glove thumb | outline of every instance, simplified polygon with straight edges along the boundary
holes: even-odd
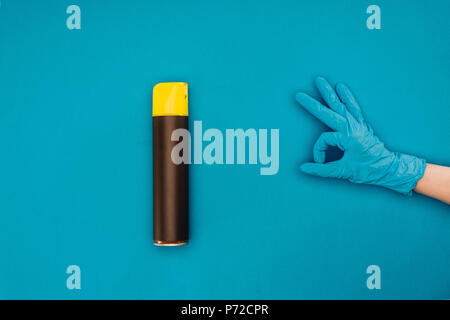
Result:
[[[339,178],[340,176],[340,172],[339,167],[336,162],[325,163],[327,164],[315,163],[305,163],[300,166],[300,170],[305,173],[316,176],[322,177]]]

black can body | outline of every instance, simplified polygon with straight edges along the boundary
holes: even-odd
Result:
[[[177,129],[188,129],[188,116],[155,116],[153,119],[153,236],[155,245],[164,246],[173,246],[186,244],[189,237],[189,203],[188,164],[183,163],[179,164],[175,164],[172,160],[171,155],[173,147],[181,141],[171,141],[172,132]]]

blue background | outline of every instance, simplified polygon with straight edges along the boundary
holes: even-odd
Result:
[[[450,298],[450,215],[449,206],[416,194],[409,198],[381,188],[307,176],[297,170],[300,163],[311,160],[313,142],[326,127],[295,104],[295,92],[302,90],[317,97],[313,77],[323,75],[333,83],[343,81],[353,89],[372,128],[390,149],[417,155],[437,164],[450,165],[450,79],[450,1],[324,1],[84,1],[23,1],[1,0],[0,17],[0,298],[45,299],[118,298],[133,299],[309,299]],[[187,247],[161,248],[152,245],[152,203],[151,104],[152,86],[162,81],[184,81],[189,83],[190,121],[203,120],[203,128],[280,128],[280,170],[276,176],[260,176],[257,165],[191,165],[191,241]],[[73,263],[82,267],[82,290],[67,290],[65,269]],[[71,3],[81,6],[81,30],[66,29],[66,9]],[[381,290],[366,289],[366,268],[373,263],[381,267]],[[366,8],[372,3],[381,7],[382,30],[368,30]]]

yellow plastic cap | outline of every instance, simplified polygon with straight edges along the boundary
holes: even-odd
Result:
[[[153,91],[153,116],[188,116],[188,87],[187,83],[179,82],[171,82],[169,83],[159,83],[154,86]]]

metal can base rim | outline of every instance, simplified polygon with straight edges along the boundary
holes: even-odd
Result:
[[[186,245],[187,243],[187,241],[163,241],[155,240],[154,243],[155,246],[179,246]]]

